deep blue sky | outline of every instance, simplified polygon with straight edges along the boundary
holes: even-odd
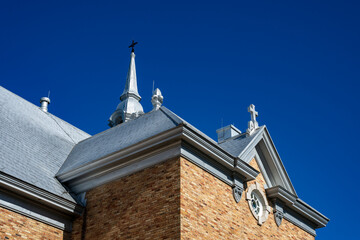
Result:
[[[327,227],[319,230],[317,239],[358,239],[359,191],[359,132],[360,22],[358,1],[217,1],[163,1],[12,1],[0,2],[0,84],[11,91],[36,104],[51,89],[51,112],[92,135],[107,129],[107,119],[116,108],[125,83],[130,51],[127,47],[132,39],[139,42],[136,49],[136,61],[139,89],[145,112],[152,110],[150,101],[153,79],[164,95],[164,105],[211,137],[216,138],[216,129],[231,123],[245,132],[250,115],[246,112],[249,104],[254,103],[259,113],[259,123],[267,126],[298,194],[303,200],[331,219]]]

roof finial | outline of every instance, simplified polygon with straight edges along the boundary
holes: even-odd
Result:
[[[128,47],[130,48],[131,47],[132,48],[132,52],[134,52],[134,48],[137,43],[138,45],[138,42],[134,42],[134,40],[132,40],[132,44]]]
[[[248,112],[251,114],[251,121],[248,122],[248,127],[247,132],[250,136],[257,128],[259,128],[258,122],[256,120],[257,115],[258,117],[258,113],[259,112],[255,111],[255,105],[251,104],[248,108]]]
[[[160,90],[158,89],[160,88],[156,88],[153,92],[152,100],[151,100],[153,107],[153,111],[158,110],[161,106],[163,102],[163,97]]]

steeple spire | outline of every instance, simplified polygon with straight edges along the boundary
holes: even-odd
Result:
[[[135,55],[133,49],[136,43],[133,41],[129,48],[132,47],[129,69],[128,70],[126,82],[124,90],[120,98],[121,101],[114,113],[111,116],[109,120],[109,126],[112,127],[127,121],[134,119],[143,114],[144,114],[142,105],[140,103],[141,98],[138,92],[137,83],[136,71],[135,62]]]
[[[134,52],[131,52],[131,56],[129,68],[128,70],[126,82],[124,90],[121,96],[120,95],[120,100],[123,101],[131,95],[133,97],[140,101],[141,98],[138,92],[137,85],[137,80],[135,62],[135,56]]]

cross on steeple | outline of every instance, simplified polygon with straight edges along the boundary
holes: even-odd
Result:
[[[258,117],[258,113],[259,112],[255,111],[255,105],[251,104],[248,108],[248,111],[251,115],[251,121],[248,122],[248,126],[247,133],[251,135],[255,129],[259,128],[258,123],[256,120],[257,115]]]
[[[134,40],[132,40],[132,44],[128,47],[131,48],[132,48],[132,52],[134,52],[134,48],[137,43],[138,45],[138,42],[134,42]]]

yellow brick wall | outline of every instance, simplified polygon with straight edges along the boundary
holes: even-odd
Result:
[[[155,239],[180,239],[180,164],[179,159],[172,159],[115,181],[103,185],[91,190],[86,194],[87,204],[87,212],[85,220],[80,217],[74,222],[73,229],[73,240],[81,240],[82,232],[85,232],[84,239],[101,239],[105,240],[126,239],[152,240]],[[83,225],[84,220],[86,226],[85,231]]]
[[[87,239],[176,239],[214,239],[218,240],[227,239],[255,240],[264,239],[279,239],[314,240],[314,237],[291,223],[283,219],[282,224],[277,228],[272,210],[267,220],[262,226],[258,225],[250,210],[244,192],[239,204],[234,201],[231,187],[215,177],[183,158],[170,160],[91,190],[86,194],[87,202],[87,214],[84,222],[81,216],[74,222],[72,236],[73,240]],[[263,189],[264,179],[260,173],[256,180]],[[256,161],[252,160],[250,165],[258,169]]]
[[[249,208],[244,192],[239,203],[235,203],[232,193],[231,187],[198,167],[185,159],[181,158],[181,199],[180,203],[181,223],[181,239],[214,239],[218,240],[227,239],[255,240],[262,239],[279,239],[314,240],[314,237],[291,223],[284,219],[279,227],[277,227],[272,210],[266,222],[261,226],[258,225]],[[264,191],[263,185],[265,181],[260,173],[256,180],[260,185]],[[259,169],[254,158],[249,164],[255,168]]]
[[[19,239],[50,240],[64,240],[70,238],[68,234],[63,232],[63,231],[53,227],[46,224],[11,211],[0,207],[0,239],[8,239],[12,240],[15,239]]]

